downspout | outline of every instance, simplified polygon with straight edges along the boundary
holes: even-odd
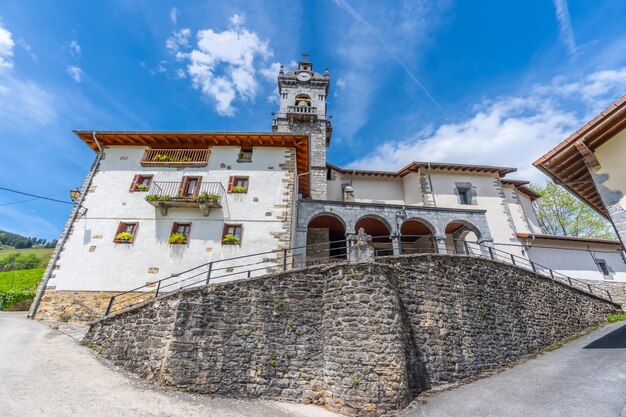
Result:
[[[437,207],[436,202],[435,195],[432,183],[431,174],[431,164],[432,163],[428,162],[428,173],[429,185],[431,192],[433,200],[433,206],[436,207]]]
[[[84,184],[79,198],[74,206],[70,216],[70,220],[59,242],[56,247],[53,255],[47,268],[29,312],[28,317],[34,319],[40,304],[44,292],[55,268],[61,252],[70,234],[70,232],[79,214],[82,204],[91,185],[94,176],[103,154],[103,150],[96,137],[96,132],[92,131],[92,136],[99,150],[94,163]]]

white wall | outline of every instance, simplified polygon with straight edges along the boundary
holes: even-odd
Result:
[[[404,195],[405,205],[423,205],[422,195],[422,191],[421,186],[419,180],[419,173],[410,173],[401,179],[402,181]]]
[[[573,278],[626,282],[626,265],[620,253],[611,245],[594,244],[590,245],[584,243],[557,241],[559,242],[536,239],[528,250],[529,257],[532,261]],[[605,259],[611,274],[607,278],[601,273],[593,258]]]
[[[206,262],[277,249],[280,243],[272,234],[284,231],[284,221],[278,218],[284,214],[285,203],[289,208],[293,201],[283,202],[286,189],[282,181],[292,174],[278,166],[286,162],[287,148],[255,148],[251,163],[236,163],[239,147],[213,147],[207,168],[189,168],[141,167],[140,162],[144,149],[139,147],[111,147],[106,150],[106,155],[93,179],[92,192],[88,193],[83,204],[88,210],[86,215],[77,221],[61,255],[59,265],[48,285],[60,290],[124,290],[166,277]],[[156,208],[145,201],[146,192],[129,192],[129,188],[135,174],[154,174],[153,181],[180,181],[183,175],[201,175],[204,182],[221,182],[226,189],[230,175],[245,175],[250,177],[248,194],[227,194],[223,209],[212,209],[208,217],[203,217],[198,208],[170,208],[167,216],[163,217]],[[167,241],[174,221],[192,222],[189,242],[185,245],[169,245]],[[138,231],[132,244],[115,244],[113,240],[120,221],[139,222]],[[241,245],[221,245],[223,223],[243,223],[243,236]],[[148,268],[160,268],[157,274],[148,274]]]
[[[496,185],[498,179],[497,174],[472,174],[452,173],[440,171],[433,171],[431,176],[432,190],[437,207],[443,207],[463,209],[477,209],[486,210],[486,216],[494,243],[518,243],[512,227],[512,222],[506,210],[505,202]],[[476,194],[471,205],[460,204],[458,196],[455,192],[457,182],[470,182]]]

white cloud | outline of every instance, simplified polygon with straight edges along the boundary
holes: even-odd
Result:
[[[0,68],[13,68],[13,62],[12,60],[13,56],[13,51],[15,44],[12,38],[12,33],[6,29],[2,26],[2,22],[0,19]]]
[[[332,35],[338,39],[336,53],[339,62],[334,71],[343,81],[342,94],[336,94],[335,115],[338,121],[336,141],[351,140],[366,123],[371,112],[372,98],[377,92],[377,80],[385,76],[392,66],[398,66],[405,72],[406,78],[398,79],[399,82],[409,81],[432,106],[440,107],[436,100],[416,75],[416,70],[408,67],[404,62],[419,62],[419,53],[428,42],[430,33],[440,24],[443,12],[448,6],[447,1],[433,2],[426,0],[405,0],[394,3],[394,7],[390,8],[385,4],[375,4],[369,3],[358,10],[345,0],[335,0],[335,4],[343,13],[339,16],[350,19],[351,23],[334,25],[332,29],[337,31]]]
[[[53,96],[33,82],[16,77],[10,70],[13,66],[12,56],[15,45],[11,32],[3,27],[0,19],[0,125],[4,131],[26,129],[30,131],[37,125],[46,125],[56,118]]]
[[[184,28],[177,32],[173,32],[171,36],[166,40],[166,48],[171,52],[176,54],[182,49],[189,47],[189,39],[191,35],[191,30],[188,28]]]
[[[83,71],[79,67],[71,65],[67,66],[66,71],[74,80],[75,81],[80,83],[82,81]]]
[[[271,82],[275,81],[277,78],[279,71],[280,71],[281,63],[277,62],[273,62],[269,67],[263,68],[259,71],[264,78]]]
[[[619,70],[596,72],[577,82],[567,82],[562,79],[556,79],[550,84],[533,87],[526,97],[502,97],[478,104],[471,115],[465,120],[455,123],[444,124],[431,131],[420,132],[404,139],[388,141],[366,156],[350,164],[349,167],[386,170],[398,168],[412,161],[445,162],[510,166],[519,168],[518,177],[536,180],[541,177],[540,172],[531,166],[532,162],[564,139],[573,131],[581,126],[590,116],[590,109],[602,108],[621,95],[626,88],[626,67]],[[582,114],[566,104],[574,102],[584,106]]]
[[[177,78],[182,79],[186,78],[186,75],[184,70],[182,69],[178,69],[176,73]]]
[[[82,49],[80,45],[77,40],[72,40],[68,45],[69,51],[72,56],[77,59],[81,57],[81,53]]]
[[[216,112],[223,116],[233,116],[235,112],[234,101],[238,99],[245,101],[254,99],[260,87],[256,78],[257,71],[256,64],[266,62],[273,54],[267,41],[262,40],[256,33],[250,31],[243,27],[244,17],[240,15],[235,15],[230,18],[231,27],[219,33],[211,29],[200,30],[197,34],[197,44],[191,51],[185,52],[185,47],[189,46],[189,33],[177,32],[167,40],[166,47],[170,52],[175,53],[177,58],[188,62],[187,67],[187,74],[191,79],[193,87],[199,90],[206,98],[215,103]]]
[[[169,17],[170,17],[171,22],[175,25],[177,24],[177,20],[179,15],[178,9],[175,7],[173,7],[170,11]]]
[[[574,33],[568,8],[567,1],[565,0],[553,0],[555,8],[557,21],[558,21],[559,25],[561,40],[565,45],[570,55],[575,55],[577,48],[575,40]]]
[[[55,105],[53,96],[33,82],[17,78],[9,72],[3,74],[0,70],[0,124],[3,130],[10,130],[11,128],[32,130],[37,125],[46,125],[53,121],[56,117]]]

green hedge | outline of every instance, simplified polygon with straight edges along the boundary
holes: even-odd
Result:
[[[35,297],[36,291],[34,290],[0,290],[0,311],[6,309],[15,304],[28,299]]]

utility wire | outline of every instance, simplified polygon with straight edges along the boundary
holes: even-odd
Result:
[[[39,199],[39,197],[36,197],[34,198],[27,199],[1,204],[0,203],[0,207],[5,206],[19,204],[27,202],[34,201]],[[45,198],[65,193],[67,193],[67,191],[62,191],[57,193],[51,194],[44,196]]]
[[[32,199],[20,201],[20,202],[33,201],[31,200],[41,199],[66,204],[72,205],[75,203],[66,201],[50,198],[46,196],[40,196],[11,189],[3,187],[0,187],[0,190],[2,190],[18,194],[25,195],[31,197],[35,197]],[[14,202],[10,203],[7,203],[0,205],[1,206],[20,203],[18,202]],[[51,194],[54,195],[59,194],[61,193],[57,193],[55,194]]]

